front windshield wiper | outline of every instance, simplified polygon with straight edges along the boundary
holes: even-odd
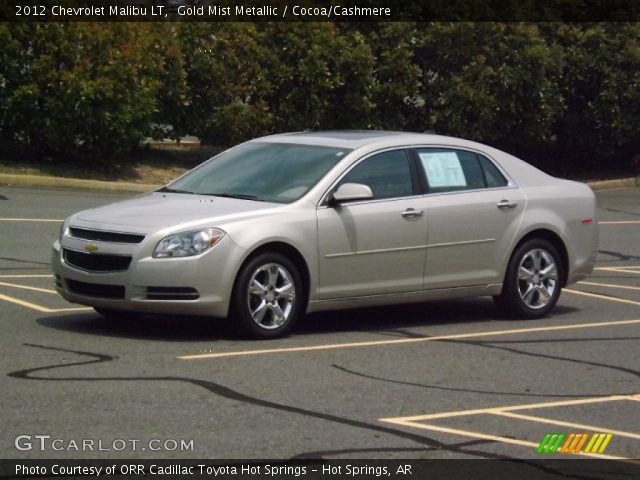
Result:
[[[165,186],[156,191],[158,192],[175,193],[184,194],[195,194],[194,192],[185,190],[177,189],[175,189],[168,187]]]
[[[244,194],[220,193],[205,193],[201,195],[204,195],[222,197],[227,198],[231,198],[249,200],[260,201],[264,201],[263,199],[259,197],[254,195]]]

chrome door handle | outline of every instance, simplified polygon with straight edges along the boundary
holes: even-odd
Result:
[[[414,218],[419,217],[423,215],[423,210],[416,210],[412,208],[409,208],[404,211],[401,215],[406,218]]]
[[[497,203],[497,208],[505,210],[510,209],[517,207],[518,204],[505,199],[504,199]]]

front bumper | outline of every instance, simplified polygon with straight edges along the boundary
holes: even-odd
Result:
[[[177,258],[152,258],[148,247],[143,245],[117,246],[116,250],[128,249],[127,253],[133,257],[127,270],[107,273],[86,271],[68,264],[63,257],[59,240],[54,243],[51,262],[55,280],[55,287],[59,294],[70,302],[98,308],[120,310],[145,313],[197,315],[224,317],[228,314],[229,302],[236,273],[243,259],[244,251],[226,236],[212,249],[198,256]],[[63,239],[64,247],[79,250],[86,243],[77,239]],[[101,251],[115,250],[113,245],[97,243]]]

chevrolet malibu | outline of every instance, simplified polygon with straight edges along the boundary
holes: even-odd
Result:
[[[271,338],[285,335],[305,312],[476,296],[492,296],[500,309],[514,318],[537,318],[547,314],[555,305],[564,286],[585,278],[593,269],[598,244],[594,193],[584,184],[555,178],[508,154],[485,145],[446,136],[378,131],[340,131],[282,134],[255,139],[225,151],[158,190],[127,200],[77,213],[66,219],[54,244],[52,262],[57,291],[68,301],[90,306],[109,318],[135,313],[183,314],[226,317],[250,337]]]

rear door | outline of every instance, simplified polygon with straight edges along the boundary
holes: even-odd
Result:
[[[425,198],[425,212],[427,220],[427,249],[425,269],[425,288],[432,289],[480,285],[502,282],[503,267],[511,249],[525,206],[526,200],[523,194],[490,159],[477,153],[458,149],[438,148],[419,148],[413,150],[427,185],[427,194]]]

